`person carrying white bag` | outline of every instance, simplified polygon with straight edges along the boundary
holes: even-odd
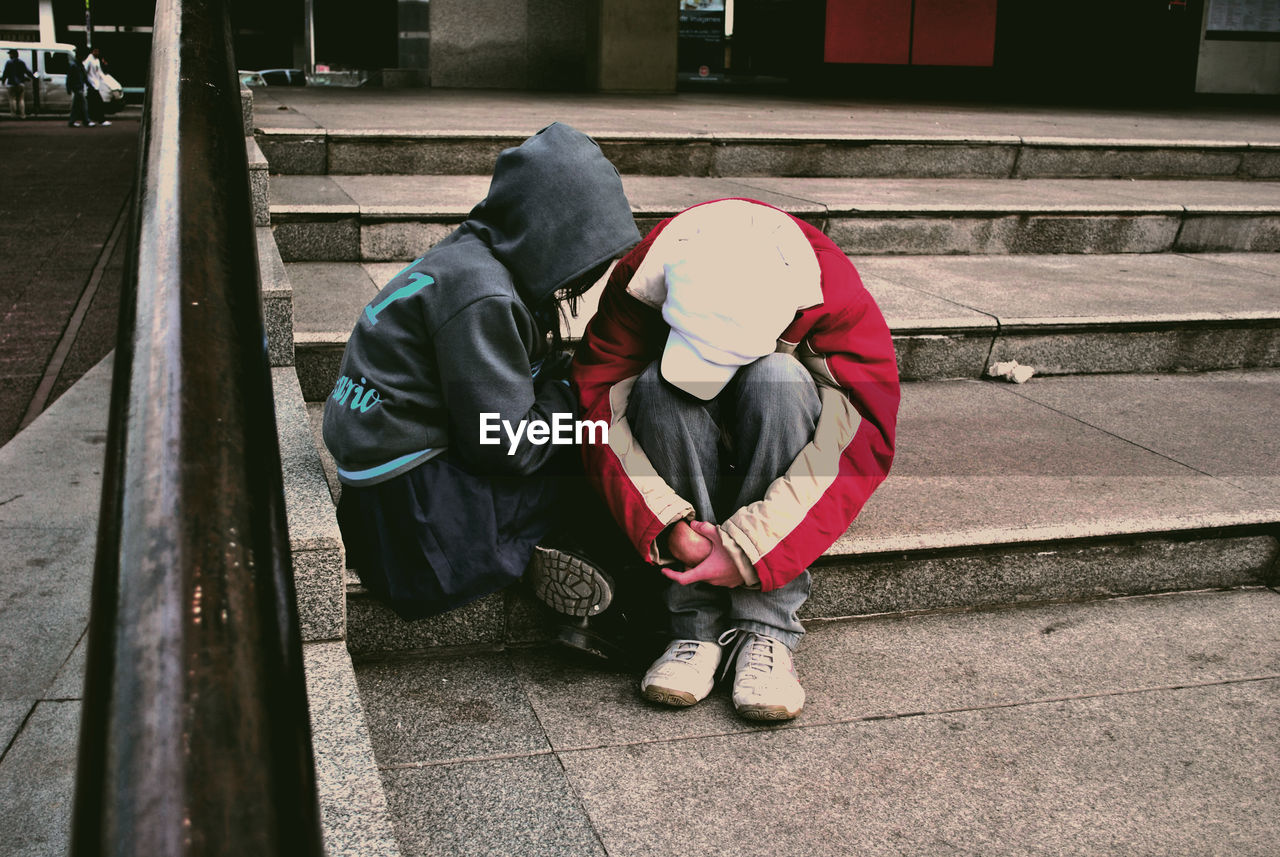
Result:
[[[112,124],[105,116],[104,102],[115,100],[123,96],[122,89],[114,77],[105,72],[98,47],[92,47],[83,62],[88,84],[86,93],[88,104],[89,126],[100,124],[104,126]]]

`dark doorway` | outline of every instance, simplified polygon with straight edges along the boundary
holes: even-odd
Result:
[[[364,0],[354,3],[349,0],[314,0],[315,34],[315,61],[332,69],[373,69],[394,68],[398,66],[398,5],[396,0]]]

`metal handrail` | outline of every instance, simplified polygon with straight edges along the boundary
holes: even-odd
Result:
[[[243,124],[225,0],[158,0],[156,11],[150,81],[141,127],[139,170],[116,353],[94,585],[72,834],[72,854],[194,855],[198,854],[321,855],[323,850],[269,366],[265,340]]]

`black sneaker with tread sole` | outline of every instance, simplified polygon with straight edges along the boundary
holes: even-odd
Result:
[[[536,597],[557,612],[572,617],[588,617],[597,615],[607,609],[613,599],[614,589],[613,582],[604,570],[580,554],[565,549],[538,545],[535,550],[526,575]]]

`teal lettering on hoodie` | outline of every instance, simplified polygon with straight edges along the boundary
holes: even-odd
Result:
[[[342,376],[338,380],[330,397],[341,405],[348,405],[352,411],[358,410],[362,413],[366,413],[381,402],[381,396],[376,389],[371,387],[367,389],[364,385],[368,383],[364,377],[360,377],[360,383],[355,383],[350,377]]]

